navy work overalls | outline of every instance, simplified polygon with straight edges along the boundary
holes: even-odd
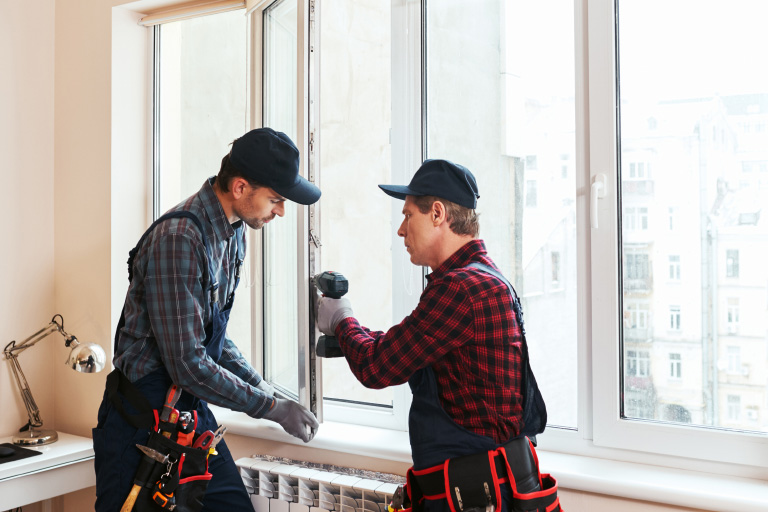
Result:
[[[455,422],[445,411],[439,399],[436,377],[431,366],[417,371],[408,381],[413,395],[413,399],[409,415],[409,433],[413,463],[413,470],[417,472],[440,465],[448,459],[490,451],[501,447],[492,438],[474,433]],[[428,499],[423,502],[423,512],[451,512],[447,499]],[[509,483],[500,484],[501,506],[495,509],[501,512],[509,511],[512,493]],[[505,278],[491,268],[481,264],[471,264],[470,266],[492,274],[507,284],[515,300],[515,295],[511,286]],[[522,331],[522,312],[517,301],[514,301],[516,315]],[[530,383],[525,379],[523,386],[537,386],[535,382]],[[540,424],[541,418],[537,418],[530,423]],[[523,396],[527,395],[528,389],[521,389]],[[544,407],[542,402],[536,406]]]
[[[98,425],[93,431],[97,488],[96,512],[116,512],[120,510],[133,485],[134,476],[142,455],[135,445],[147,443],[151,426],[134,426],[125,419],[119,409],[135,418],[148,418],[146,408],[162,410],[167,391],[172,382],[167,370],[163,367],[143,377],[132,384],[146,400],[142,411],[116,393],[106,390],[98,414]],[[209,457],[209,471],[213,476],[207,488],[204,500],[204,511],[240,510],[252,510],[252,505],[226,443],[222,441],[215,447],[218,454]],[[235,285],[223,308],[219,308],[215,282],[209,286],[212,308],[212,320],[206,328],[206,337],[203,344],[209,357],[217,362],[222,353],[226,327],[234,298],[234,291],[239,281],[239,274],[242,257],[239,251],[236,263]],[[197,411],[199,421],[195,432],[215,431],[217,427],[216,419],[205,402],[183,391],[175,407],[180,411]],[[157,224],[169,218],[186,217],[192,220],[200,229],[208,258],[208,269],[211,280],[215,280],[207,238],[200,221],[193,213],[185,211],[178,211],[165,214],[154,222],[144,234],[131,254],[130,267],[133,257],[147,236]],[[125,323],[124,309],[115,336],[116,347],[120,332]]]

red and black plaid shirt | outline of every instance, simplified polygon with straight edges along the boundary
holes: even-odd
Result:
[[[406,382],[419,369],[432,365],[437,381],[439,398],[444,409],[454,421],[473,432],[493,438],[499,444],[519,434],[522,426],[521,365],[522,335],[512,304],[512,298],[505,284],[491,275],[466,266],[473,262],[481,262],[496,269],[481,240],[473,240],[462,247],[427,277],[428,283],[415,310],[399,324],[385,332],[368,330],[351,317],[341,322],[335,329],[340,345],[355,376],[367,387],[377,389]]]

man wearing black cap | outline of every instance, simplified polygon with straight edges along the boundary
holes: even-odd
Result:
[[[299,151],[287,135],[268,128],[254,129],[233,142],[231,150],[223,159],[219,175],[208,179],[199,191],[159,218],[144,234],[129,255],[129,288],[115,338],[114,370],[110,375],[93,434],[97,480],[97,511],[118,511],[131,491],[142,454],[134,445],[153,443],[159,432],[178,444],[193,443],[199,434],[188,437],[178,430],[182,425],[163,415],[170,409],[191,412],[195,432],[216,431],[218,425],[206,403],[210,403],[279,423],[289,434],[310,442],[319,425],[315,417],[298,403],[273,397],[274,390],[251,366],[225,332],[246,250],[246,225],[257,230],[284,212],[285,200],[307,205],[318,201],[321,191],[299,175]],[[174,494],[175,499],[200,500],[199,487],[206,488],[202,511],[249,510],[253,507],[225,442],[221,441],[206,463],[212,477],[185,474],[180,461],[180,452],[170,453],[177,464],[169,473],[180,473],[181,484],[198,486],[197,491],[172,491],[179,483],[170,482],[164,495]],[[154,481],[149,481],[137,499],[137,511],[152,500]],[[180,394],[171,393],[174,385],[181,390]],[[172,395],[176,401],[168,405],[167,401]]]
[[[405,201],[402,212],[405,217],[398,230],[413,264],[431,267],[427,285],[415,310],[397,325],[384,332],[364,328],[355,320],[349,300],[320,297],[317,302],[317,325],[324,334],[335,335],[354,375],[367,387],[377,389],[408,382],[414,395],[408,423],[414,465],[408,483],[414,510],[449,511],[445,489],[451,489],[452,509],[494,506],[499,510],[507,510],[511,497],[510,485],[494,483],[494,478],[481,478],[486,474],[497,474],[495,450],[504,444],[511,460],[515,449],[520,447],[522,468],[514,468],[517,493],[538,490],[538,472],[532,465],[522,420],[523,400],[523,335],[520,311],[507,283],[487,254],[484,242],[478,238],[479,226],[475,210],[479,194],[474,175],[464,167],[445,160],[426,160],[407,186],[379,185],[386,194]],[[453,481],[443,469],[447,460],[466,477]],[[454,462],[457,457],[479,454],[480,465]],[[472,503],[472,494],[481,500]]]

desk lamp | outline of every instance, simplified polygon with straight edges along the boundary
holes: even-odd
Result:
[[[13,438],[13,443],[19,445],[41,445],[53,443],[59,438],[55,430],[36,430],[43,426],[38,407],[33,397],[26,379],[17,359],[19,353],[31,347],[53,332],[59,332],[65,339],[65,345],[72,348],[65,364],[76,371],[84,373],[93,373],[104,369],[106,358],[105,353],[101,346],[91,343],[80,344],[75,336],[71,335],[64,330],[64,320],[60,314],[55,314],[49,324],[21,342],[11,341],[4,349],[4,355],[10,364],[29,417],[29,422]]]

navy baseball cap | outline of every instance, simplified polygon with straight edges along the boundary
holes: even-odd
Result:
[[[475,209],[479,195],[477,184],[474,176],[466,167],[444,160],[435,160],[429,159],[424,162],[414,175],[408,186],[392,185],[378,185],[384,192],[392,197],[404,200],[407,195],[418,196],[424,196],[428,195],[442,198],[470,209]]]
[[[247,177],[261,184],[270,188],[287,199],[306,206],[314,203],[322,196],[319,188],[299,175],[299,150],[287,135],[269,128],[259,128],[250,131],[234,141],[230,153],[230,163]]]

